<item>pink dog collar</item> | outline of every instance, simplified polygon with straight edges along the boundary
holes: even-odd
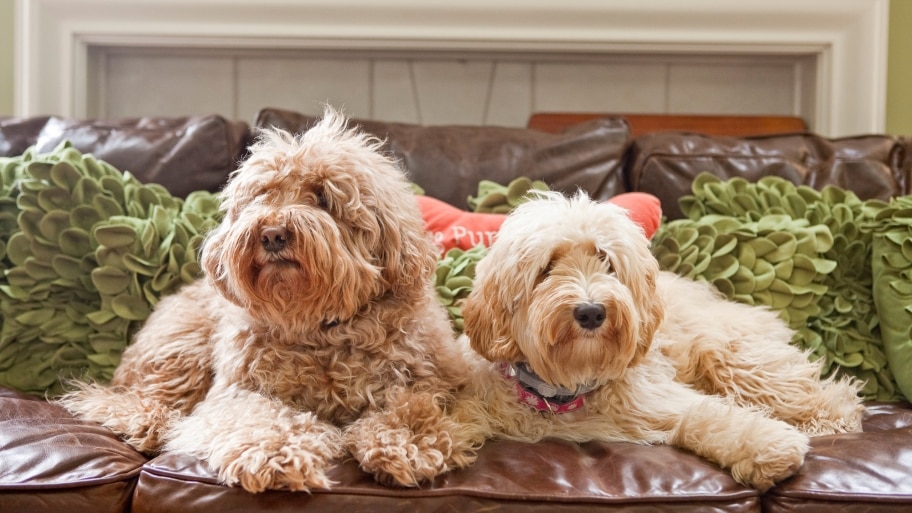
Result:
[[[555,402],[524,386],[517,377],[517,373],[512,364],[504,361],[501,365],[501,372],[505,378],[514,382],[518,398],[520,402],[527,405],[540,412],[544,413],[559,414],[572,412],[581,409],[584,405],[584,394],[578,394],[568,401]]]

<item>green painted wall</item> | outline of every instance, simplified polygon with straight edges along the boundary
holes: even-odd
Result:
[[[13,32],[13,14],[14,0],[0,0],[0,115],[13,115],[13,60],[14,56],[13,43],[14,39]]]
[[[890,0],[890,26],[888,64],[888,79],[886,113],[886,131],[893,134],[912,135],[912,0]],[[13,115],[13,22],[14,0],[0,0],[0,115]]]
[[[888,79],[886,109],[886,132],[899,135],[912,135],[912,0],[890,0],[890,14],[888,56]]]

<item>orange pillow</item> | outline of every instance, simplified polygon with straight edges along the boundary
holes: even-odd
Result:
[[[476,213],[463,210],[437,199],[428,196],[418,195],[417,199],[428,231],[432,233],[434,241],[440,249],[442,254],[454,247],[467,250],[480,244],[490,246],[505,217],[505,214]],[[661,205],[658,198],[648,193],[632,192],[618,195],[606,200],[627,210],[631,218],[642,227],[647,237],[651,238],[659,227],[662,215]]]

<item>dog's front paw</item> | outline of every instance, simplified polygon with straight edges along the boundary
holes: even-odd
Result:
[[[213,450],[208,461],[217,470],[220,481],[230,486],[239,485],[247,491],[255,493],[266,490],[283,489],[294,491],[307,491],[313,489],[325,489],[334,484],[325,473],[332,463],[344,455],[341,433],[337,428],[314,421],[311,413],[293,415],[291,424],[279,421],[270,430],[259,433],[251,433]]]
[[[476,447],[467,439],[460,439],[460,425],[442,409],[435,394],[421,393],[409,393],[403,391],[392,395],[386,410],[369,412],[348,426],[343,435],[345,447],[358,462],[363,470],[374,475],[377,481],[385,485],[416,486],[454,468],[460,468],[470,465],[474,460]]]
[[[438,475],[448,470],[447,460],[449,456],[434,446],[436,441],[423,436],[416,439],[408,429],[388,430],[382,433],[376,433],[376,438],[363,438],[351,448],[352,453],[359,462],[363,470],[372,474],[379,483],[389,486],[416,486],[423,482],[431,480]]]
[[[329,465],[329,455],[311,451],[299,447],[289,446],[278,448],[270,448],[254,445],[239,448],[232,454],[226,455],[224,463],[218,470],[219,481],[230,486],[239,485],[248,492],[257,493],[265,490],[284,489],[295,491],[304,491],[329,488],[334,483],[327,477],[325,472]]]
[[[304,491],[314,488],[327,488],[333,483],[326,477],[323,467],[305,454],[302,461],[297,461],[290,451],[271,453],[252,447],[242,451],[219,470],[219,480],[228,485],[239,485],[249,492],[256,493],[269,489],[288,489],[294,491]]]
[[[776,483],[789,477],[796,473],[803,464],[805,456],[809,448],[809,438],[804,434],[792,428],[779,432],[775,438],[765,440],[751,451],[747,451],[746,457],[733,465],[731,471],[736,480],[754,487],[761,491],[766,491]]]

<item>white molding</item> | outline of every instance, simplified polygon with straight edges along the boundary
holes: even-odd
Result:
[[[16,0],[16,81],[14,86],[17,115],[54,114],[77,117],[86,114],[87,52],[90,45],[266,49],[434,50],[508,52],[657,53],[700,55],[817,55],[815,129],[832,136],[885,130],[886,65],[889,0],[602,0],[383,0],[31,0]]]

